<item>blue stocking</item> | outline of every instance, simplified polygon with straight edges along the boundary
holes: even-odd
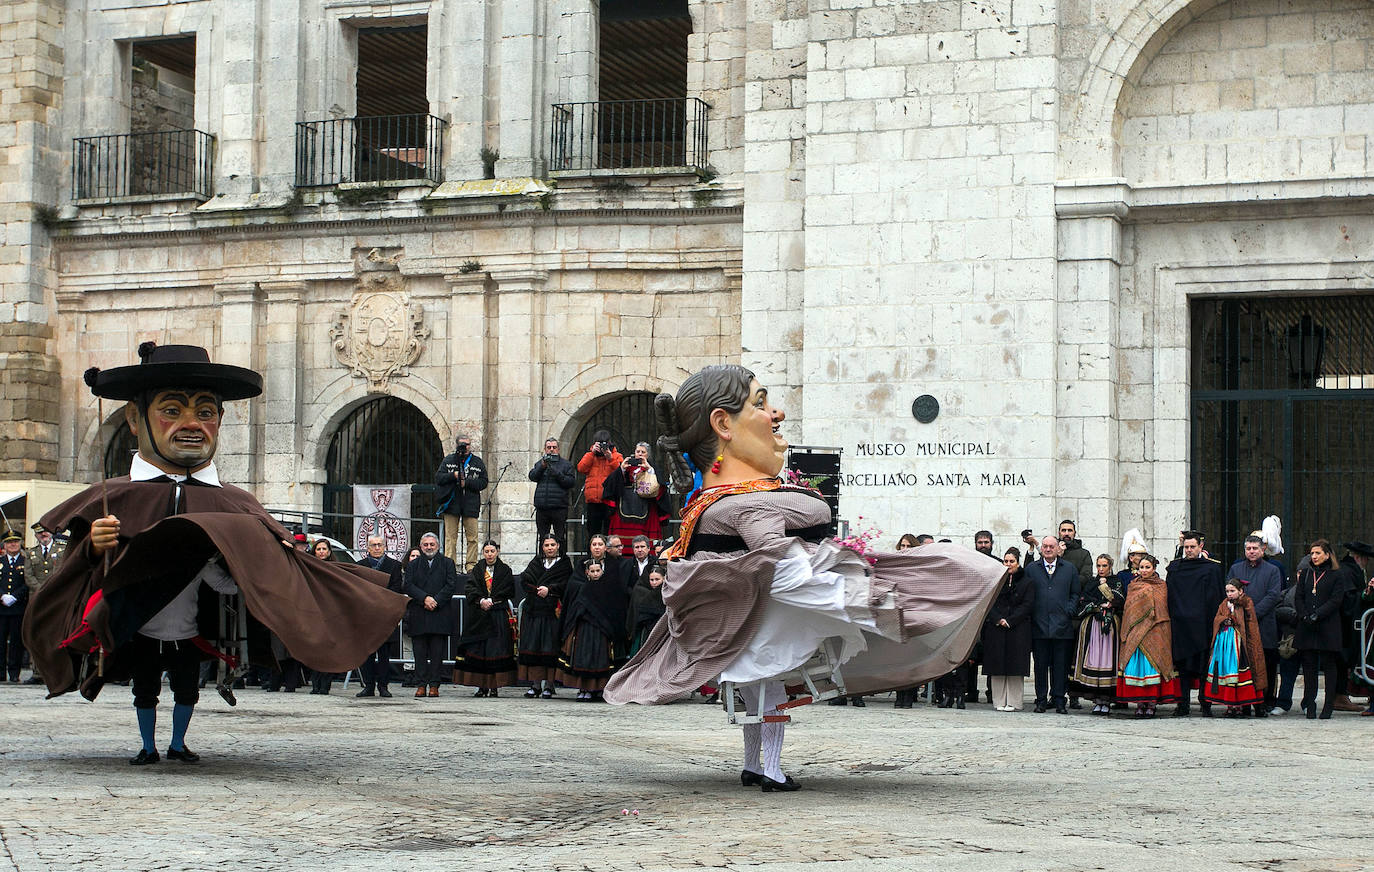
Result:
[[[136,708],[136,712],[139,730],[143,746],[143,750],[152,753],[156,750],[155,738],[156,708]]]
[[[172,718],[173,724],[170,748],[179,751],[185,750],[184,739],[194,710],[194,706],[177,703],[173,707]]]

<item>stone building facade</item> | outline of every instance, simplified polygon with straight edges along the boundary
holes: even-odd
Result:
[[[232,412],[224,438],[226,478],[251,484],[267,504],[318,509],[329,485],[330,438],[369,399],[388,394],[417,408],[443,445],[470,431],[490,464],[527,468],[546,433],[572,441],[609,401],[673,388],[703,363],[739,360],[755,369],[788,411],[791,442],[843,449],[842,513],[885,530],[941,533],[963,541],[987,527],[1001,543],[1073,516],[1094,551],[1138,525],[1166,552],[1182,525],[1252,530],[1262,514],[1301,507],[1290,450],[1281,494],[1245,490],[1246,447],[1228,442],[1215,463],[1198,421],[1200,396],[1255,426],[1242,402],[1289,403],[1271,438],[1293,433],[1293,404],[1335,395],[1365,415],[1374,381],[1355,347],[1368,343],[1374,140],[1374,8],[1361,0],[994,0],[668,0],[633,4],[608,0],[345,0],[304,6],[273,0],[18,2],[0,5],[0,252],[0,415],[12,423],[0,460],[6,473],[85,479],[98,475],[119,421],[80,387],[85,366],[126,364],[140,339],[205,343],[222,359],[266,371],[267,395]],[[1204,308],[1276,300],[1311,319],[1334,296],[1353,325],[1320,324],[1327,364],[1246,399],[1202,391]],[[157,193],[95,187],[108,146],[93,139],[136,131],[133,58],[163,66],[190,97],[197,138],[158,141],[206,175]],[[1374,521],[1370,503],[1354,490],[1325,513],[1292,522],[1300,539]],[[374,122],[391,91],[429,108],[423,133],[381,141]],[[496,498],[503,518],[528,517],[528,489],[519,475]],[[635,67],[635,39],[681,46],[681,59]],[[368,60],[418,50],[419,85]],[[658,104],[675,102],[667,123],[629,120],[620,107]],[[1223,523],[1199,497],[1215,481],[1237,516]],[[1276,356],[1312,345],[1271,316],[1264,330],[1292,339]],[[928,424],[912,415],[920,395],[939,403]]]

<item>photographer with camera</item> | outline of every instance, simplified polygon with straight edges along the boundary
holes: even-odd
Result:
[[[576,481],[576,471],[573,465],[558,454],[559,444],[557,439],[550,437],[544,442],[544,453],[531,470],[528,477],[536,486],[533,500],[537,538],[541,543],[546,535],[551,535],[558,541],[561,551],[566,551],[566,527],[570,492]]]
[[[663,528],[670,513],[667,488],[661,485],[648,459],[650,447],[647,443],[641,442],[636,445],[633,455],[624,459],[618,468],[607,477],[603,489],[603,501],[613,509],[609,527],[611,535],[629,539],[642,535],[654,541],[662,538]]]
[[[585,518],[588,535],[606,534],[612,509],[603,498],[603,489],[606,478],[623,464],[624,458],[612,442],[609,432],[603,429],[595,432],[590,448],[577,463],[577,470],[585,476],[584,485]]]
[[[455,452],[444,457],[435,475],[436,499],[444,524],[445,553],[451,555],[461,571],[468,571],[476,564],[479,555],[478,520],[481,510],[481,493],[488,485],[488,476],[484,462],[471,451],[471,437],[465,434],[458,437]],[[460,561],[457,549],[460,527],[466,542],[464,559]]]

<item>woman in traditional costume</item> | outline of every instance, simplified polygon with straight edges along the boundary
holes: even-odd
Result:
[[[531,686],[524,696],[531,698],[539,696],[547,700],[555,695],[555,684],[558,674],[561,638],[560,627],[561,603],[572,572],[570,561],[560,554],[560,543],[551,534],[541,539],[541,553],[533,557],[521,575],[520,581],[524,594],[521,610],[517,664],[517,676],[520,681],[530,681]]]
[[[662,537],[663,527],[669,517],[668,490],[660,481],[657,473],[649,463],[649,444],[641,442],[637,444],[632,455],[623,459],[619,467],[606,476],[603,486],[603,503],[610,507],[609,533],[628,541],[641,534],[654,541]]]
[[[1227,706],[1226,717],[1237,717],[1248,707],[1263,703],[1266,678],[1264,655],[1253,601],[1244,592],[1245,581],[1233,578],[1225,584],[1225,598],[1219,606],[1213,622],[1213,643],[1209,666],[1201,691],[1203,701]]]
[[[465,591],[466,607],[454,671],[454,683],[476,687],[473,697],[498,697],[500,687],[513,683],[516,667],[512,612],[510,604],[516,595],[513,571],[500,559],[498,543],[490,540],[483,544],[482,558],[469,575]]]
[[[1125,600],[1124,590],[1118,577],[1112,574],[1113,563],[1109,555],[1101,554],[1095,560],[1095,583],[1087,587],[1079,597],[1078,615],[1081,619],[1073,669],[1069,680],[1094,700],[1093,715],[1110,715],[1117,679],[1118,619]]]
[[[632,618],[631,623],[632,634],[628,653],[631,657],[642,647],[653,627],[663,615],[665,611],[662,588],[666,577],[666,570],[662,564],[655,564],[645,579],[638,579],[631,593]]]
[[[1117,699],[1136,703],[1136,717],[1155,717],[1157,704],[1176,702],[1180,697],[1179,684],[1172,657],[1172,638],[1165,581],[1157,573],[1158,560],[1148,553],[1141,556],[1138,574],[1128,590],[1121,620],[1120,673],[1117,680]]]
[[[614,668],[624,660],[626,613],[628,592],[619,574],[606,573],[604,562],[590,558],[584,565],[576,596],[569,601],[563,615],[563,639],[560,651],[560,679],[564,685],[578,688],[577,701],[600,701],[607,682]]]
[[[1035,586],[1025,577],[1019,549],[1012,547],[1005,552],[1003,560],[1005,573],[996,598],[984,621],[982,636],[985,674],[990,678],[994,709],[1003,712],[1019,711],[1024,705],[1024,678],[1030,674]]]
[[[943,674],[964,661],[978,638],[983,615],[996,594],[1003,569],[999,562],[957,545],[933,545],[897,554],[858,554],[827,538],[833,514],[819,492],[778,480],[788,445],[778,431],[785,415],[770,404],[767,390],[743,366],[710,366],[687,379],[676,396],[661,393],[655,403],[664,436],[660,440],[680,489],[689,488],[693,475],[682,454],[702,473],[703,487],[687,502],[678,539],[665,555],[670,561],[663,591],[666,611],[632,661],[612,677],[604,696],[611,703],[661,704],[680,698],[716,677],[735,683],[750,715],[768,720],[744,724],[743,786],[758,785],[766,792],[799,789],[779,764],[786,717],[776,708],[788,698],[781,678],[804,665],[828,639],[833,641],[846,695],[867,694],[907,687]]]

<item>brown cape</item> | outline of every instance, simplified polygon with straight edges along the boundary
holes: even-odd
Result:
[[[1225,600],[1219,605],[1213,621],[1213,639],[1214,645],[1217,634],[1223,629],[1222,624],[1228,618],[1232,618],[1238,643],[1246,652],[1254,686],[1262,694],[1267,688],[1266,664],[1253,601],[1248,595],[1242,594],[1235,603],[1236,607],[1233,614],[1228,608],[1228,604]]]
[[[1151,581],[1138,577],[1129,585],[1121,622],[1121,641],[1118,664],[1123,669],[1137,648],[1142,650],[1158,673],[1162,683],[1176,677],[1172,654],[1172,643],[1167,588],[1163,580],[1157,576]]]
[[[123,477],[107,481],[109,511],[121,521],[121,540],[107,574],[103,559],[92,557],[87,538],[93,521],[104,515],[102,487],[95,486],[54,508],[40,520],[50,530],[70,530],[65,561],[31,600],[24,619],[24,641],[53,697],[76,689],[77,656],[59,644],[79,628],[88,598],[100,588],[108,605],[92,624],[104,644],[116,650],[193,579],[210,557],[219,552],[250,613],[281,639],[296,659],[320,671],[339,672],[354,668],[394,632],[408,599],[386,589],[387,575],[363,567],[323,561],[281,544],[292,537],[248,492],[238,488],[189,485],[183,488],[184,514],[167,517],[172,485],[166,481],[135,482]]]

